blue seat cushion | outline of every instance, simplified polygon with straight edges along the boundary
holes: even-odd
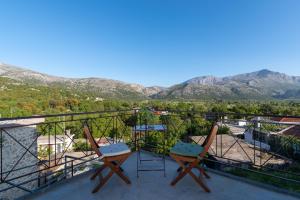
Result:
[[[171,153],[183,156],[194,157],[198,157],[199,155],[204,149],[203,147],[197,144],[187,143],[181,142],[177,142],[174,147],[172,147],[170,151]]]
[[[107,146],[101,146],[99,149],[99,150],[104,157],[115,156],[124,154],[132,152],[131,151],[128,146],[124,143],[123,143],[119,142],[121,143],[111,144]]]

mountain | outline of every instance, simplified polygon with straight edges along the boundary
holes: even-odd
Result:
[[[225,77],[203,76],[194,78],[173,86],[152,96],[153,98],[182,99],[253,99],[270,99],[274,98],[278,99],[294,98],[299,99],[300,89],[300,76],[289,76],[285,74],[264,69],[255,72]]]
[[[4,77],[8,78],[25,83],[37,85],[62,87],[69,90],[75,90],[97,94],[104,97],[125,98],[146,98],[163,90],[163,88],[155,86],[151,87],[145,87],[141,85],[137,84],[130,84],[115,80],[100,78],[68,78],[53,76],[37,72],[23,68],[1,63],[0,64],[0,77]]]
[[[168,88],[160,87],[159,86],[147,87],[137,84],[127,83],[115,80],[100,78],[68,78],[53,76],[14,66],[6,64],[0,63],[0,77],[5,77],[19,82],[33,85],[64,88],[65,90],[91,94],[105,98],[148,99],[146,98],[163,99],[259,99],[300,99],[300,76],[290,76],[285,74],[264,69],[259,71],[231,76],[224,77],[204,76],[196,77],[179,84],[174,85]]]

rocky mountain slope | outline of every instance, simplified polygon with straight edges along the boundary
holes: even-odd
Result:
[[[145,87],[141,85],[137,84],[130,84],[115,80],[100,78],[68,78],[53,76],[14,66],[6,64],[0,63],[0,77],[4,77],[19,81],[26,83],[34,84],[38,85],[57,86],[64,87],[71,90],[78,90],[86,92],[90,92],[99,94],[100,96],[120,98],[124,97],[129,98],[146,98],[161,91],[164,88],[160,87]]]
[[[254,72],[225,77],[203,76],[194,78],[167,88],[157,86],[147,87],[137,84],[132,84],[119,81],[101,78],[71,78],[57,77],[10,65],[0,63],[0,77],[4,77],[30,84],[58,87],[63,87],[69,90],[74,90],[93,93],[99,96],[115,98],[147,98],[170,99],[256,99],[300,99],[300,76],[289,76],[285,74],[271,71],[266,69]]]
[[[221,78],[210,76],[205,76],[197,77],[171,87],[154,95],[155,98],[167,98],[210,99],[210,98],[217,99],[262,99],[279,98],[283,99],[288,98],[299,98],[300,88],[300,77],[294,76],[289,76],[285,74],[264,69],[259,71]]]

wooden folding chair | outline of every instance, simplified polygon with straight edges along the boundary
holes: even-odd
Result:
[[[99,184],[92,190],[92,194],[96,192],[111,178],[114,173],[118,175],[125,183],[130,184],[131,184],[129,178],[124,175],[123,170],[121,167],[122,163],[126,161],[129,156],[131,155],[131,151],[125,143],[121,143],[111,144],[107,146],[99,147],[91,133],[89,127],[86,125],[84,125],[84,133],[88,139],[90,144],[92,148],[96,153],[99,158],[103,161],[103,165],[99,168],[96,171],[91,177],[91,180],[94,180],[98,175],[100,179],[100,180]],[[103,178],[102,171],[107,168],[111,169],[110,170],[109,173],[105,176]]]
[[[210,133],[205,140],[202,146],[197,144],[186,143],[180,142],[175,145],[170,151],[170,155],[180,166],[179,171],[178,169],[179,174],[177,176],[171,183],[172,186],[176,185],[177,182],[182,179],[185,175],[189,174],[206,192],[210,192],[210,189],[203,183],[201,175],[202,176],[203,174],[206,178],[210,178],[201,165],[203,160],[211,145],[216,135],[218,130],[218,126],[216,122],[212,127]],[[194,174],[192,170],[194,168],[198,169],[200,173],[198,178],[195,174]]]

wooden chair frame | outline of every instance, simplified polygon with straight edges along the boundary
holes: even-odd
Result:
[[[216,135],[218,130],[218,127],[217,123],[214,123],[211,130],[209,135],[207,137],[202,145],[204,149],[203,150],[198,157],[181,156],[181,155],[170,153],[170,156],[178,163],[180,167],[177,171],[179,173],[171,183],[172,186],[175,186],[178,181],[182,179],[185,175],[189,174],[199,185],[201,187],[207,192],[210,192],[210,190],[202,180],[202,176],[206,176],[204,177],[209,178],[211,177],[206,173],[204,169],[201,165],[205,156],[209,149]],[[198,177],[196,176],[192,170],[194,168],[198,169],[199,173],[200,173]]]
[[[118,175],[126,184],[131,184],[131,182],[128,177],[124,175],[124,171],[121,167],[121,166],[128,158],[131,154],[131,152],[119,155],[113,156],[103,156],[101,152],[99,151],[99,147],[91,133],[89,128],[87,124],[85,124],[84,127],[84,133],[89,141],[93,150],[95,151],[98,156],[103,162],[104,164],[96,170],[96,172],[92,175],[90,179],[94,180],[98,175],[100,180],[98,185],[92,190],[92,193],[98,192],[100,188],[107,183],[107,181],[111,178],[114,173]],[[107,168],[111,169],[110,170],[106,176],[102,175],[103,170]]]

